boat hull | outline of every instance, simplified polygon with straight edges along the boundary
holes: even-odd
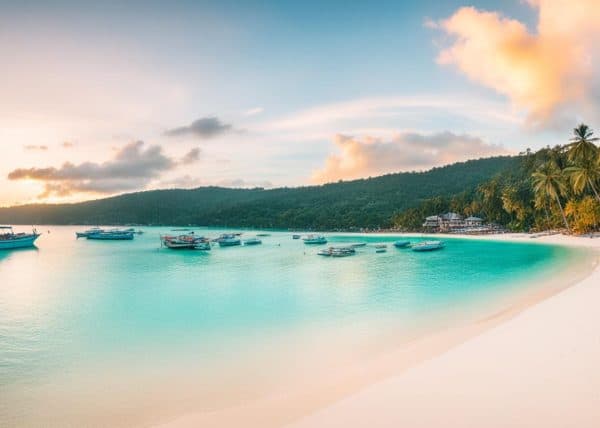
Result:
[[[237,246],[241,245],[241,240],[229,240],[225,241],[220,241],[218,242],[220,247],[226,247]]]
[[[133,232],[129,232],[125,233],[109,233],[89,234],[87,237],[88,240],[133,240],[134,236]]]
[[[41,234],[29,234],[24,236],[12,239],[0,240],[0,250],[7,250],[21,248],[26,248],[33,247],[35,242],[40,235]]]

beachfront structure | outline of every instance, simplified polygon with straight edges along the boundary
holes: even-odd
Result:
[[[481,227],[483,223],[483,219],[478,217],[472,216],[469,217],[464,220],[466,228],[467,227]]]
[[[428,216],[423,224],[423,228],[430,232],[464,233],[488,233],[492,231],[498,231],[499,227],[492,225],[484,225],[482,218],[473,216],[470,216],[465,219],[459,214],[451,212],[438,215]]]

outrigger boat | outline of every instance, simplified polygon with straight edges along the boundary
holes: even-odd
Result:
[[[445,245],[442,241],[425,241],[412,245],[412,250],[415,251],[419,252],[432,251],[436,250],[443,249]]]
[[[376,244],[374,245],[375,249],[375,252],[378,253],[383,253],[387,251],[387,245],[385,244]]]
[[[310,245],[315,245],[326,244],[327,240],[324,236],[320,235],[308,235],[307,237],[303,238],[304,243]]]
[[[31,233],[14,233],[12,226],[0,226],[0,250],[33,247],[36,240],[41,234],[37,233],[37,232],[34,228]]]
[[[171,249],[189,249],[209,251],[211,248],[210,242],[207,238],[194,236],[193,232],[187,235],[171,236],[169,235],[161,236],[161,244]]]

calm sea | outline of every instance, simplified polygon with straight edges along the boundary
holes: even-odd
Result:
[[[98,415],[114,412],[122,415],[123,426],[139,422],[134,417],[160,402],[179,412],[199,405],[212,410],[284,389],[288,380],[339,361],[371,357],[402,337],[409,337],[443,313],[453,313],[458,323],[462,310],[500,295],[505,297],[533,284],[542,285],[548,275],[563,269],[576,255],[573,251],[554,246],[446,239],[446,249],[425,254],[392,247],[393,236],[325,234],[331,243],[368,242],[355,256],[335,259],[316,256],[319,246],[309,246],[285,232],[271,232],[259,246],[216,248],[209,252],[160,249],[159,234],[169,232],[171,228],[147,228],[132,241],[110,242],[75,240],[75,231],[85,228],[45,226],[37,249],[0,252],[0,426],[36,424],[41,420],[91,425]],[[222,230],[197,228],[196,233],[216,238]],[[386,253],[377,254],[370,244],[389,243]],[[244,237],[254,236],[256,231],[244,231]],[[153,391],[152,399],[141,392]]]

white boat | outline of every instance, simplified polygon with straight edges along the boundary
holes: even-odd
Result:
[[[207,250],[211,249],[209,240],[203,237],[196,236],[192,233],[185,235],[172,236],[170,235],[161,236],[161,244],[171,249],[182,249]]]
[[[257,237],[252,237],[254,238],[245,239],[243,242],[244,245],[252,246],[253,245],[258,245],[262,244],[262,240]]]
[[[329,247],[329,248],[321,250],[316,253],[321,256],[332,257],[344,257],[354,255],[357,251],[352,247]]]
[[[410,246],[410,241],[406,240],[399,240],[394,242],[394,246],[397,248],[405,248],[409,246]]]
[[[215,239],[215,242],[218,242],[219,246],[222,247],[236,246],[241,245],[241,239],[239,238],[239,234],[236,234],[231,233],[227,234],[223,234],[219,237]]]
[[[315,245],[326,244],[327,240],[324,236],[320,235],[308,235],[307,237],[303,238],[304,243],[310,245]]]
[[[33,247],[36,240],[40,235],[34,228],[32,233],[14,233],[12,226],[0,226],[0,250]]]
[[[374,246],[376,254],[377,253],[382,253],[387,252],[387,244],[375,244]]]
[[[424,241],[419,243],[415,244],[411,247],[413,251],[421,252],[438,250],[444,248],[444,242],[440,241]]]

